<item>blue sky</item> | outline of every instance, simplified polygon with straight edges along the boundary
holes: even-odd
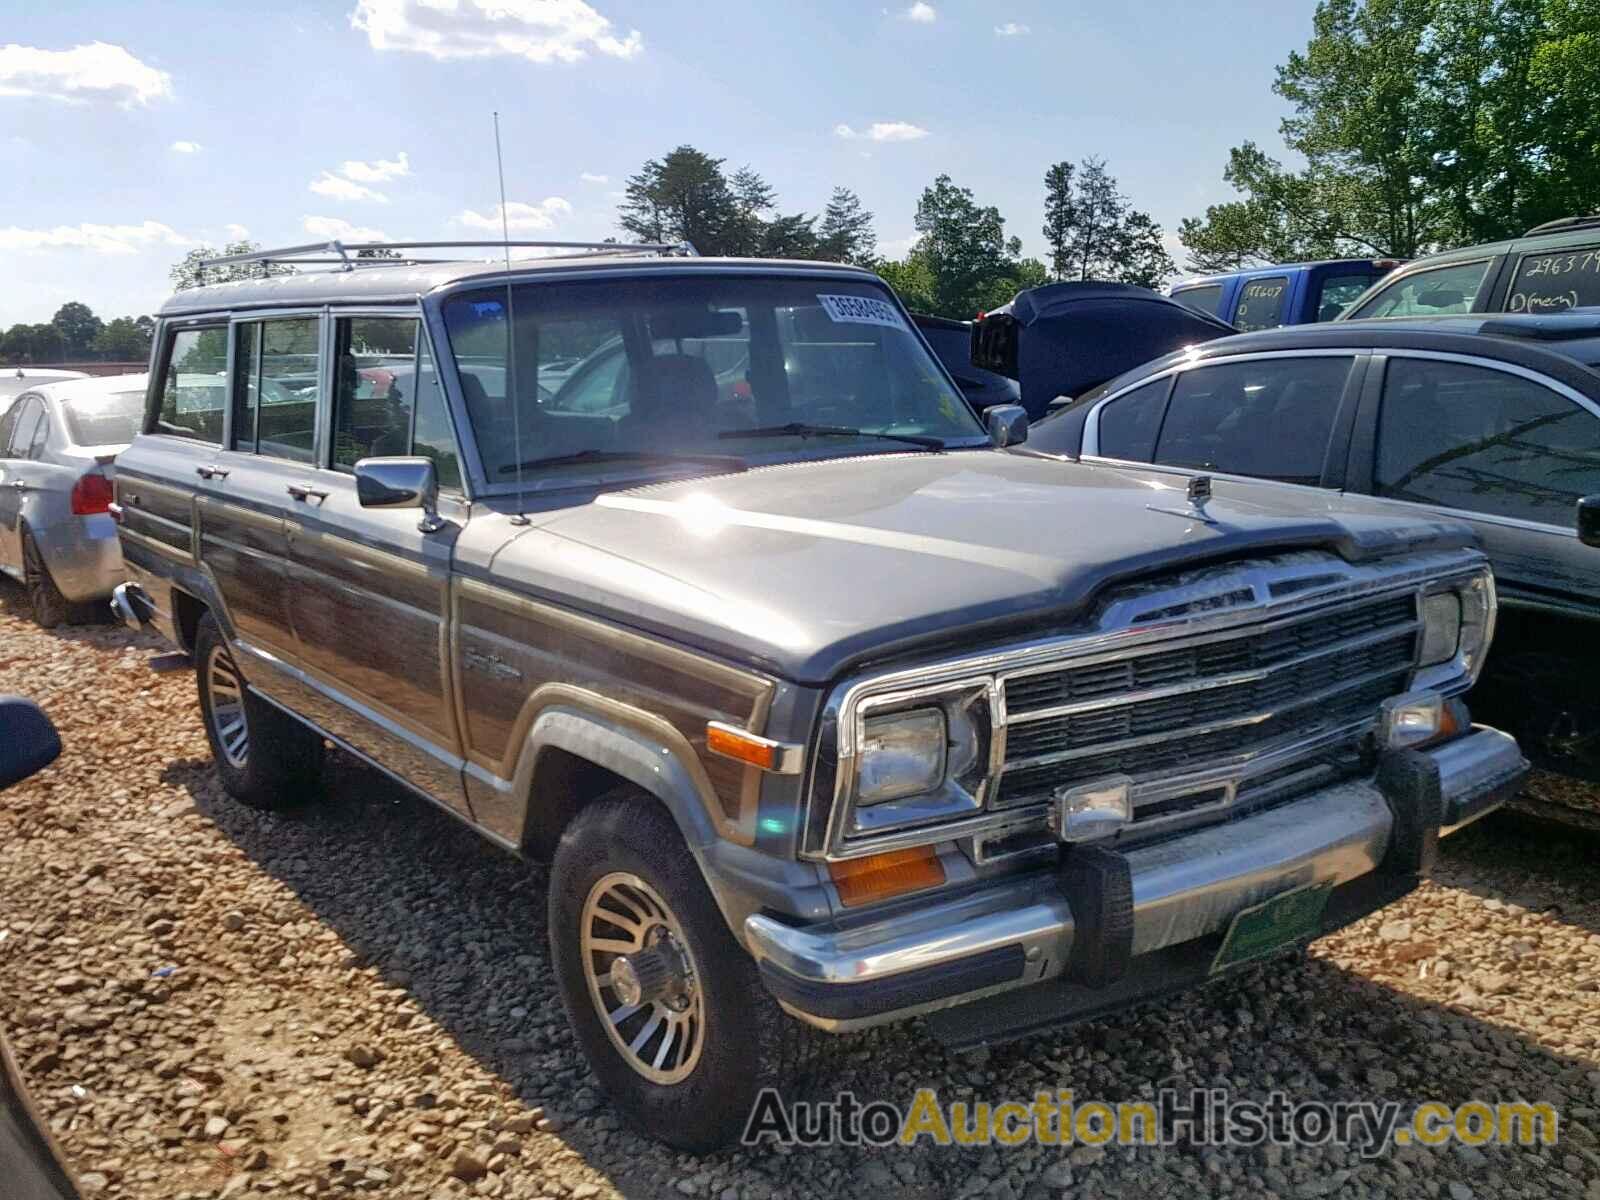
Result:
[[[827,0],[329,0],[265,3],[31,1],[0,30],[0,326],[47,319],[64,300],[82,299],[104,318],[151,311],[166,293],[166,270],[191,244],[217,244],[241,231],[271,246],[368,231],[410,240],[499,234],[490,110],[501,111],[513,237],[583,238],[614,234],[618,190],[643,161],[685,142],[765,175],[787,210],[817,211],[835,184],[854,188],[873,212],[884,249],[904,251],[918,194],[941,171],[997,207],[1030,253],[1042,253],[1042,175],[1050,162],[1102,154],[1128,194],[1167,228],[1231,194],[1219,176],[1229,147],[1251,138],[1276,151],[1283,106],[1270,90],[1275,65],[1309,37],[1313,0],[1228,4],[933,0],[885,7]]]

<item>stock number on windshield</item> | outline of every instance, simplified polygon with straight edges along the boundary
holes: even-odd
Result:
[[[1515,313],[1551,313],[1578,307],[1600,304],[1600,247],[1554,254],[1526,255],[1519,264],[1507,304],[1508,311]]]

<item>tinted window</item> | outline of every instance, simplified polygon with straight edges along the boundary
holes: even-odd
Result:
[[[442,489],[457,490],[461,489],[461,474],[456,440],[426,337],[420,337],[418,348],[415,395],[415,421],[411,452],[433,460],[439,485]]]
[[[1136,461],[1151,461],[1171,379],[1164,378],[1141,386],[1105,405],[1099,412],[1098,452],[1101,456]]]
[[[1275,276],[1245,281],[1235,307],[1232,323],[1245,332],[1281,326],[1289,288],[1288,276]]]
[[[4,422],[0,424],[0,432],[5,435],[0,441],[0,454],[18,458],[24,457],[32,439],[32,432],[39,415],[39,402],[31,396],[24,396],[13,405]]]
[[[319,352],[320,320],[314,317],[266,321],[259,324],[259,355],[256,363],[259,404],[256,421],[256,449],[261,454],[302,462],[313,462],[316,424],[321,385]]]
[[[1555,253],[1524,255],[1518,265],[1506,304],[1507,311],[1541,313],[1600,305],[1600,248],[1592,247]]]
[[[235,325],[235,344],[233,391],[233,444],[236,449],[254,452],[257,447],[257,423],[260,389],[260,322],[251,322]]]
[[[0,456],[8,453],[13,430],[25,404],[26,400],[17,400],[9,405],[4,414],[0,416]]]
[[[1573,527],[1577,499],[1600,492],[1600,418],[1539,383],[1506,372],[1462,364],[1398,357],[1388,363],[1378,431],[1375,492],[1396,498]]]
[[[1210,285],[1173,291],[1171,298],[1195,311],[1212,316],[1217,316],[1223,289],[1221,285]]]
[[[42,457],[49,434],[50,428],[50,420],[48,414],[41,409],[40,418],[35,425],[28,451],[28,458],[36,460]]]
[[[1322,280],[1317,301],[1315,321],[1320,322],[1331,321],[1371,286],[1376,276],[1369,273],[1328,276]]]
[[[338,320],[335,327],[336,392],[333,466],[348,469],[362,458],[409,455],[416,374],[415,361],[418,322],[413,318],[361,317]]]
[[[71,442],[81,446],[94,446],[124,444],[132,441],[138,430],[143,410],[145,393],[141,390],[117,392],[68,400],[62,406]]]
[[[1303,484],[1319,484],[1334,423],[1352,361],[1347,357],[1280,357],[1194,368],[1179,375],[1161,432],[1155,461],[1167,464],[1209,469]]]
[[[1414,272],[1395,280],[1377,293],[1351,314],[1354,318],[1377,317],[1430,316],[1470,312],[1490,265],[1486,260]]]
[[[227,356],[227,331],[225,326],[175,331],[169,338],[159,408],[154,432],[220,443],[223,425]]]

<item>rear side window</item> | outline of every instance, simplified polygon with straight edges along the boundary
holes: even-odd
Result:
[[[1317,323],[1334,320],[1355,300],[1370,287],[1376,277],[1371,273],[1336,275],[1325,277],[1321,283],[1315,310]]]
[[[49,434],[50,428],[50,420],[47,412],[41,411],[40,418],[35,426],[28,451],[28,457],[36,461],[42,457]]]
[[[1245,283],[1235,306],[1232,322],[1237,328],[1246,332],[1277,327],[1282,324],[1289,283],[1287,275],[1249,280]]]
[[[349,470],[362,458],[409,455],[417,375],[415,363],[418,321],[409,317],[356,317],[339,319],[335,326],[336,385],[333,466]]]
[[[168,338],[161,392],[154,432],[221,444],[226,390],[227,326],[213,326],[175,330]]]
[[[1159,437],[1156,462],[1311,485],[1320,484],[1330,439],[1353,359],[1347,356],[1313,357],[1284,356],[1192,368],[1178,377]]]
[[[1177,290],[1172,293],[1171,298],[1193,310],[1211,316],[1217,316],[1223,290],[1222,285],[1210,285]]]
[[[1098,455],[1105,457],[1148,462],[1153,455],[1171,380],[1164,378],[1136,388],[1123,396],[1109,402],[1100,410],[1098,432]]]
[[[1547,313],[1600,305],[1600,246],[1555,253],[1524,255],[1518,265],[1505,306],[1509,312]]]
[[[0,450],[13,458],[25,458],[33,436],[33,432],[41,415],[41,406],[39,400],[30,396],[25,396],[17,404],[10,415],[12,422],[9,440]]]
[[[1376,495],[1574,528],[1576,500],[1600,492],[1600,419],[1568,398],[1533,380],[1490,368],[1436,360],[1395,358],[1387,366],[1378,430],[1374,488]]]
[[[1351,314],[1352,318],[1432,316],[1471,312],[1491,263],[1485,260],[1417,271],[1397,279],[1382,289]]]
[[[235,327],[235,370],[233,382],[234,448],[298,462],[313,462],[321,376],[319,350],[320,320],[314,317],[244,322]]]

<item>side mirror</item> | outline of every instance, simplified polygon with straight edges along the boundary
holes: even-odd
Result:
[[[425,456],[408,457],[381,457],[360,459],[354,467],[359,505],[365,508],[420,508],[424,511],[417,528],[423,533],[433,533],[444,527],[445,523],[437,514],[437,477],[433,462]]]
[[[1001,448],[1022,443],[1027,440],[1029,423],[1026,409],[1019,405],[1004,404],[988,407],[984,414],[989,436],[995,446]]]
[[[17,696],[0,696],[0,789],[4,789],[37,773],[55,760],[61,752],[60,738],[50,718],[33,702]]]
[[[1577,528],[1580,541],[1585,545],[1593,547],[1600,547],[1600,495],[1592,495],[1579,500],[1577,504]]]

